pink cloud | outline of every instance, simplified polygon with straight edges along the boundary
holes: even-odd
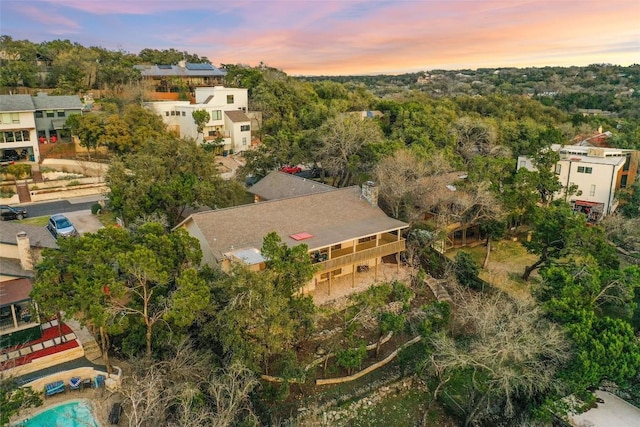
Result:
[[[34,6],[27,5],[19,7],[23,14],[29,19],[35,22],[49,27],[55,22],[55,28],[59,29],[58,34],[62,35],[67,34],[75,34],[81,27],[81,25],[75,21],[68,18],[62,14],[42,9]]]

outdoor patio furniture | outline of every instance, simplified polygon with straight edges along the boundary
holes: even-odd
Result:
[[[69,381],[69,386],[70,390],[80,390],[81,385],[82,381],[80,377],[72,377]]]
[[[65,390],[65,385],[63,381],[55,381],[57,382],[50,383],[45,385],[45,395],[46,397],[51,396],[55,394],[64,392]]]
[[[95,378],[94,388],[103,388],[105,384],[105,379],[107,378],[103,375],[97,375]]]
[[[82,388],[84,389],[91,388],[92,386],[92,380],[89,378],[82,380]]]

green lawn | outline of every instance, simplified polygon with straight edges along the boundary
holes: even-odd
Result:
[[[16,222],[20,224],[25,224],[37,226],[46,226],[49,218],[49,216],[42,216],[38,217],[34,217],[28,218],[18,221]]]
[[[538,259],[535,255],[528,253],[519,241],[505,240],[493,243],[488,265],[486,269],[481,269],[480,276],[482,279],[507,292],[514,296],[524,296],[529,294],[529,283],[524,282],[521,277],[524,272],[525,267],[534,263]],[[483,263],[486,251],[486,247],[483,244],[475,247],[466,247],[449,251],[445,254],[453,259],[458,251],[464,251],[470,253],[480,267]],[[534,280],[537,276],[537,272],[534,272],[530,280]]]

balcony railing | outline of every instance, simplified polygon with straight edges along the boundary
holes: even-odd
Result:
[[[356,246],[356,252],[353,252],[352,248],[331,251],[332,258],[315,264],[321,267],[321,271],[330,271],[347,265],[351,265],[365,262],[371,259],[377,258],[397,253],[406,249],[405,239],[393,241],[382,239],[378,241],[378,247],[375,241],[366,242]]]

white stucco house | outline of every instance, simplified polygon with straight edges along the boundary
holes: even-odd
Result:
[[[554,166],[554,170],[564,188],[555,195],[556,199],[563,198],[573,206],[575,210],[585,213],[590,221],[595,222],[614,212],[618,205],[615,192],[621,187],[622,176],[627,172],[631,157],[629,150],[571,145],[554,145],[550,148],[557,151],[560,158]],[[529,157],[524,156],[518,156],[518,169],[525,168],[529,170],[536,170]],[[568,193],[567,189],[574,187],[578,188],[576,192]]]
[[[247,114],[248,106],[248,90],[241,88],[227,88],[223,86],[195,88],[195,104],[188,101],[164,101],[146,102],[145,106],[160,115],[171,131],[182,137],[192,138],[201,143],[219,141],[222,150],[237,152],[245,151],[250,146],[252,122]],[[198,110],[206,110],[211,118],[204,128],[203,133],[199,135],[192,113]]]

